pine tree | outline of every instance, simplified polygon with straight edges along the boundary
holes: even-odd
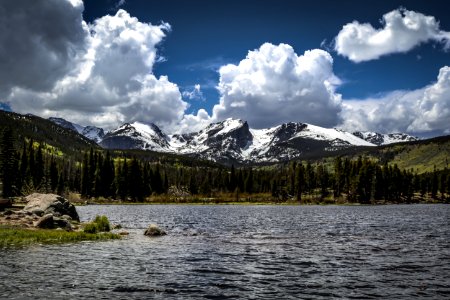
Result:
[[[300,163],[297,168],[297,173],[296,177],[297,183],[296,188],[297,186],[297,202],[298,200],[301,204],[302,198],[302,194],[304,190],[305,184],[305,171],[304,167],[302,163]]]
[[[51,159],[49,172],[50,177],[50,181],[51,191],[55,192],[57,188],[58,184],[58,179],[59,179],[57,166],[54,158],[52,155]]]
[[[33,182],[35,187],[39,188],[42,183],[44,179],[44,163],[42,151],[42,146],[40,143],[37,151],[36,154],[34,169],[33,176]]]
[[[87,152],[86,154],[85,152],[82,164],[81,181],[81,195],[84,197],[89,197],[90,191],[90,186],[89,169],[89,165]]]
[[[246,178],[245,183],[245,192],[250,194],[253,193],[253,184],[254,180],[253,175],[253,171],[251,167]]]
[[[1,148],[0,159],[0,172],[1,180],[3,184],[3,197],[9,197],[14,196],[14,186],[16,170],[14,168],[16,164],[16,158],[14,144],[14,138],[12,129],[10,127],[6,127],[3,132],[2,137],[0,143]]]
[[[235,191],[235,190],[237,186],[237,179],[236,177],[234,165],[232,165],[231,168],[231,170],[229,178],[229,183],[228,190],[231,192]]]

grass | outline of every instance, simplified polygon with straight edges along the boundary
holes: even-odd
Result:
[[[83,229],[85,233],[89,233],[94,234],[100,232],[109,232],[111,228],[108,218],[105,216],[99,216],[97,215],[94,220],[95,221],[85,224]]]
[[[450,155],[450,143],[445,143],[441,144],[435,143],[430,143],[425,145],[416,145],[412,146],[408,149],[399,153],[395,157],[391,162],[391,165],[395,163],[402,169],[412,169],[419,174],[433,171],[435,167],[438,170],[444,169],[445,167],[449,167]]]
[[[25,246],[35,244],[52,244],[69,243],[85,241],[90,241],[116,239],[120,239],[120,235],[109,233],[93,234],[80,231],[75,231],[69,232],[61,230],[45,230],[43,229],[37,230],[9,227],[0,227],[0,248],[7,247]]]

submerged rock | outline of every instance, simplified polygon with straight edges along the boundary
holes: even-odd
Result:
[[[155,224],[151,224],[146,230],[144,233],[144,235],[152,237],[159,236],[163,236],[167,234],[164,230],[160,228]]]
[[[61,196],[54,194],[45,194],[35,193],[26,197],[27,203],[23,210],[26,212],[30,212],[37,215],[50,214],[57,216],[61,216],[65,215],[69,216],[73,220],[79,221],[79,217],[74,205],[69,202],[68,200]]]

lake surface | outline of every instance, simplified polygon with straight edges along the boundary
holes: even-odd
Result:
[[[0,299],[59,299],[82,298],[111,299],[317,299],[343,298],[368,299],[375,298],[406,299],[417,298],[450,299],[450,205],[366,206],[191,206],[187,205],[149,206],[134,205],[124,206],[94,206],[76,207],[83,221],[89,220],[98,214],[106,214],[113,223],[120,223],[131,235],[119,241],[91,242],[74,244],[35,246],[24,249],[0,249]],[[151,223],[156,223],[168,231],[169,235],[159,238],[150,238],[143,236],[144,229]]]

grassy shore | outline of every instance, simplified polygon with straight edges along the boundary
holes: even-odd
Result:
[[[68,243],[84,241],[104,240],[115,239],[120,239],[120,235],[107,232],[103,233],[97,233],[93,234],[80,231],[72,231],[70,232],[62,230],[46,230],[42,229],[36,230],[2,226],[4,227],[0,227],[0,248],[5,247],[17,247],[35,244],[51,244]]]

